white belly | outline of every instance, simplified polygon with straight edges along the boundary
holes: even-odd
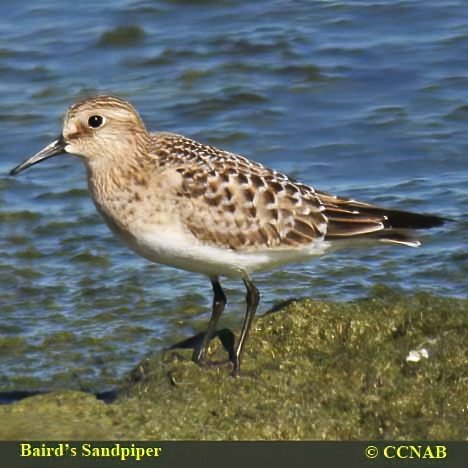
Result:
[[[159,226],[149,230],[134,232],[131,236],[118,233],[131,250],[153,262],[167,265],[184,270],[201,273],[210,276],[247,277],[253,272],[272,268],[283,264],[303,261],[315,256],[324,254],[330,248],[330,243],[322,240],[318,240],[301,249],[269,249],[242,251],[238,251],[202,243],[189,233],[172,230]]]

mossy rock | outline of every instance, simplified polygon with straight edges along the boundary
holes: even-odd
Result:
[[[298,301],[256,319],[247,345],[240,379],[230,377],[228,367],[202,369],[190,362],[191,350],[172,350],[144,360],[127,377],[115,401],[111,404],[100,402],[92,395],[79,392],[61,392],[32,397],[0,408],[0,419],[10,423],[0,429],[0,439],[161,439],[259,440],[284,439],[316,440],[395,439],[457,440],[466,438],[467,409],[466,404],[467,386],[466,345],[468,338],[468,300],[444,298],[422,294],[406,297],[384,290],[374,297],[349,303],[329,303],[306,300]],[[226,352],[217,337],[210,345],[214,360],[226,357]],[[420,359],[407,360],[411,350]]]

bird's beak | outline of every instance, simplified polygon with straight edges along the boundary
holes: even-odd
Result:
[[[62,135],[57,139],[55,140],[47,146],[40,151],[17,166],[10,171],[10,175],[16,175],[26,169],[44,160],[60,154],[64,152],[65,150],[66,143]]]

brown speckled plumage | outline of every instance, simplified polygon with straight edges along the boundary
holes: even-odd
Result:
[[[221,151],[211,146],[201,144],[181,136],[167,133],[153,135],[151,156],[158,160],[158,165],[165,170],[171,169],[182,175],[182,183],[177,192],[177,196],[184,199],[183,221],[197,238],[205,242],[237,250],[247,250],[259,248],[277,248],[304,245],[325,234],[326,219],[321,212],[323,208],[313,189],[294,182],[284,175],[232,153]]]

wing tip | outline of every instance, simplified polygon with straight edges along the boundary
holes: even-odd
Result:
[[[409,240],[411,239],[403,240],[399,239],[383,238],[384,239],[379,239],[380,242],[394,244],[409,246],[410,247],[417,248],[421,246],[421,242],[417,240]]]

